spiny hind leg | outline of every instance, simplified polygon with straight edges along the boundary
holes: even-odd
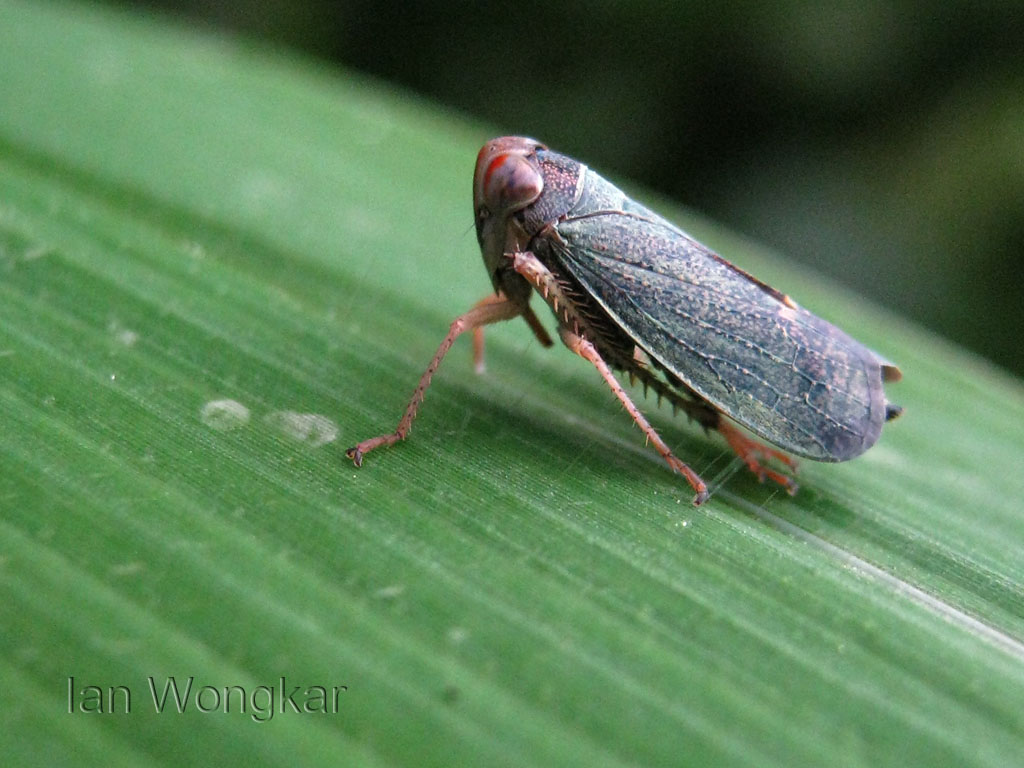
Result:
[[[733,450],[762,483],[767,478],[785,487],[789,495],[794,495],[798,489],[797,483],[790,477],[764,466],[760,460],[776,460],[787,466],[792,471],[796,471],[798,465],[795,459],[787,454],[762,443],[750,437],[721,415],[715,428],[719,431]]]
[[[552,309],[559,321],[559,334],[568,348],[593,364],[612,391],[670,467],[684,476],[696,493],[693,502],[696,506],[706,501],[709,495],[706,484],[690,467],[673,455],[671,451],[629,397],[593,344],[581,335],[581,328],[587,325],[578,312],[573,302],[565,293],[555,277],[532,252],[515,252],[507,255],[512,259],[514,269],[535,287]]]
[[[648,357],[643,351],[638,349],[629,372],[631,379],[639,379],[644,385],[645,393],[650,388],[656,392],[659,404],[664,397],[671,403],[674,411],[683,410],[688,416],[704,427],[705,431],[718,430],[733,450],[762,482],[767,478],[784,486],[791,495],[799,488],[793,479],[762,465],[761,460],[777,460],[795,472],[798,463],[789,455],[757,441],[729,421],[721,412],[675,377],[669,383],[653,376]],[[672,376],[666,372],[666,377]]]
[[[644,433],[647,438],[672,469],[685,477],[696,493],[693,501],[694,505],[701,505],[709,496],[707,486],[699,476],[690,467],[675,456],[632,401],[594,346],[589,341],[563,327],[559,331],[562,339],[568,348],[594,365],[612,391]]]

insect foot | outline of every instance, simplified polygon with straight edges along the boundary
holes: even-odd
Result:
[[[779,461],[795,472],[798,467],[797,461],[790,456],[748,437],[741,431],[723,419],[719,424],[717,428],[733,450],[744,462],[747,466],[758,478],[761,483],[767,478],[785,487],[789,495],[795,495],[798,489],[798,485],[792,478],[765,467],[760,463],[759,459],[769,460],[774,459]]]

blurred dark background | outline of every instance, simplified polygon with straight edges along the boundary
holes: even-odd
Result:
[[[254,38],[277,42],[395,83],[494,125],[497,132],[530,134],[610,175],[639,181],[830,275],[861,293],[923,323],[1018,374],[1024,374],[1022,259],[1024,246],[1024,5],[1020,1],[868,0],[701,3],[692,2],[551,0],[547,2],[388,2],[377,0],[142,0],[135,2]]]

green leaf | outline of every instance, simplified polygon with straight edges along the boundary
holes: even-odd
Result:
[[[521,322],[488,331],[488,374],[473,376],[468,342],[459,342],[436,377],[411,439],[352,468],[343,448],[393,427],[449,321],[490,290],[471,233],[469,182],[476,150],[490,132],[355,75],[128,13],[82,5],[0,0],[0,658],[0,746],[11,765],[304,764],[329,761],[352,765],[1010,765],[1024,753],[1024,480],[1024,397],[1021,385],[955,348],[668,204],[657,205],[701,238],[900,364],[906,379],[888,390],[907,412],[863,458],[843,465],[804,464],[796,498],[755,482],[718,440],[647,406],[676,451],[713,484],[712,501],[694,510],[689,488],[650,451],[589,366],[563,349],[541,350]],[[339,686],[337,712],[295,712],[279,693],[285,687]],[[169,676],[195,684],[187,713],[155,710],[149,677],[160,693]],[[90,685],[114,696],[114,713],[86,713]],[[272,720],[252,709],[276,695]]]

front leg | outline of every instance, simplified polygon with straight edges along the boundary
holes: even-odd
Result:
[[[480,302],[470,310],[453,321],[448,332],[420,380],[395,431],[365,440],[346,451],[347,457],[351,459],[357,467],[361,466],[365,454],[382,446],[388,446],[406,438],[432,378],[445,355],[459,335],[467,331],[477,329],[485,325],[511,319],[524,313],[522,306],[502,296]]]
[[[522,315],[537,339],[545,347],[550,347],[554,344],[547,332],[527,303],[521,310]],[[477,374],[483,374],[486,369],[484,355],[484,330],[482,325],[473,328],[474,369]],[[474,305],[473,309],[491,304],[499,304],[507,301],[506,296],[499,292],[483,298]]]

